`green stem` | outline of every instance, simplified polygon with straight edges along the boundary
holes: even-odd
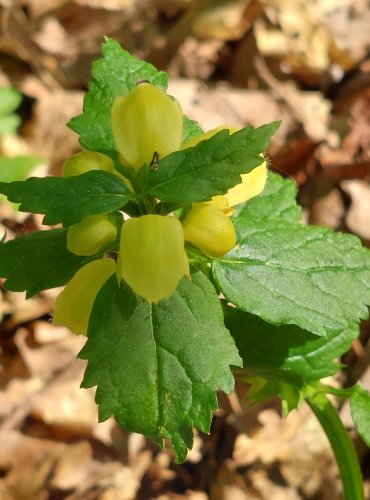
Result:
[[[364,500],[363,482],[360,468],[357,456],[352,442],[340,418],[338,413],[325,394],[321,393],[316,393],[306,398],[307,402],[318,419],[322,427],[328,438],[335,455],[342,482],[344,495],[344,500]]]

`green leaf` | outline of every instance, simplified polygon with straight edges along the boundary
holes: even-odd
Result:
[[[12,114],[5,117],[0,117],[0,136],[5,135],[10,135],[15,133],[21,122],[21,118],[17,115],[16,114]]]
[[[352,342],[358,335],[359,331],[358,326],[354,324],[346,330],[330,330],[326,337],[319,337],[294,325],[288,325],[278,326],[267,323],[258,317],[231,307],[225,307],[225,324],[233,336],[247,374],[268,379],[278,379],[301,386],[309,382],[333,375],[338,371],[339,367],[336,359],[349,350]]]
[[[67,126],[80,135],[80,144],[87,149],[111,155],[115,148],[111,127],[111,109],[114,101],[118,96],[125,95],[133,89],[139,80],[147,80],[166,91],[168,80],[166,73],[157,71],[151,64],[137,59],[121,48],[117,41],[107,38],[102,47],[104,57],[93,63],[93,79],[90,84],[89,90],[84,99],[83,114],[72,119]]]
[[[118,289],[116,277],[111,278],[102,289],[95,302],[90,320],[87,343],[79,356],[89,360],[82,387],[97,386],[96,400],[99,405],[100,421],[114,415],[118,423],[128,431],[143,433],[162,446],[164,437],[171,439],[179,461],[183,461],[193,441],[192,426],[196,426],[204,432],[208,432],[211,421],[211,411],[217,408],[216,389],[231,392],[234,381],[229,365],[240,365],[240,359],[231,336],[223,324],[223,316],[218,297],[212,285],[201,273],[195,273],[190,280],[184,278],[171,298],[154,305],[134,295],[124,283]]]
[[[189,140],[202,134],[204,132],[203,131],[197,122],[188,118],[188,117],[184,116],[183,125],[184,129],[183,130],[183,135],[182,142],[184,143]]]
[[[13,112],[20,104],[22,99],[22,95],[17,91],[15,89],[11,88],[0,87],[0,116],[1,118],[6,116]]]
[[[67,249],[67,229],[56,229],[47,231],[41,231],[17,237],[5,243],[0,242],[0,276],[7,279],[4,286],[9,291],[26,291],[28,299],[40,291],[61,286],[68,282],[78,269],[95,257],[81,257],[70,253]]]
[[[368,391],[359,385],[357,385],[354,390],[350,397],[350,406],[352,418],[356,428],[359,434],[366,444],[370,447],[370,395]]]
[[[6,182],[19,181],[24,180],[27,176],[33,169],[41,164],[45,160],[41,157],[33,156],[16,156],[14,157],[4,157],[0,158],[0,182]]]
[[[46,214],[43,221],[44,224],[52,225],[62,223],[66,226],[75,224],[87,216],[104,213],[116,210],[122,207],[129,201],[133,199],[133,195],[126,185],[115,175],[109,172],[97,171],[90,171],[81,175],[64,178],[60,177],[30,178],[22,182],[0,183],[0,192],[7,196],[10,201],[17,203],[21,203],[20,210],[26,212]]]
[[[259,155],[266,150],[271,137],[278,127],[280,122],[275,122],[258,128],[248,127],[230,135],[228,130],[224,130],[207,140],[201,142],[194,147],[172,153],[161,160],[159,169],[151,173],[148,182],[148,192],[155,197],[167,202],[190,203],[210,200],[212,196],[225,193],[230,188],[241,182],[240,175],[249,172],[262,163],[264,159]]]
[[[288,222],[299,223],[301,219],[301,208],[296,204],[297,188],[293,181],[286,179],[279,175],[269,171],[266,185],[262,193],[237,207],[233,220],[237,233],[243,235],[243,228],[246,224],[248,232],[251,223],[256,224],[268,220],[274,219],[283,220]]]
[[[275,324],[294,324],[317,335],[330,336],[332,332],[351,329],[353,323],[369,316],[366,304],[370,304],[370,254],[356,237],[313,226],[309,227],[273,219],[244,225],[243,234],[239,239],[236,247],[226,255],[214,262],[213,276],[227,299],[241,309],[261,317],[266,321]]]

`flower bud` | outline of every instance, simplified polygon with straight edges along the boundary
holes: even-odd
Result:
[[[53,323],[57,326],[65,326],[75,333],[78,334],[86,335],[90,316],[95,299],[99,291],[109,277],[113,275],[115,271],[115,260],[106,258],[95,260],[87,264],[76,273],[55,301]]]
[[[186,254],[184,248],[184,236],[181,224],[174,216],[164,216],[148,214],[140,217],[127,220],[122,226],[119,258],[117,262],[118,270],[118,276],[124,279],[134,292],[149,301],[156,303],[162,299],[170,297],[174,293],[181,278],[190,273]]]
[[[155,86],[148,83],[144,83],[137,86],[126,96],[118,97],[113,104],[112,113],[112,130],[115,143],[118,151],[123,158],[123,162],[139,170],[144,163],[149,165],[155,152],[162,158],[172,152],[178,150],[181,144],[183,129],[183,114],[177,101],[171,98],[162,90]]]
[[[114,168],[114,164],[111,158],[107,156],[97,152],[87,151],[83,151],[72,156],[65,161],[63,168],[63,176],[66,177],[74,176],[82,174],[91,170],[101,170],[111,172],[113,172]]]
[[[185,239],[201,250],[202,252],[210,257],[219,257],[227,253],[235,246],[236,240],[235,230],[232,222],[223,211],[212,203],[197,203],[192,205],[191,209],[186,215],[182,224],[184,232]]]
[[[89,256],[94,255],[116,239],[117,233],[117,227],[113,222],[111,217],[105,214],[100,214],[84,218],[81,222],[74,225],[68,229],[67,240],[67,247],[69,251],[77,255],[84,256]]]

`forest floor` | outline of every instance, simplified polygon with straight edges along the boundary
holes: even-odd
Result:
[[[0,160],[26,154],[35,157],[33,175],[60,174],[64,159],[80,150],[77,136],[65,126],[71,117],[81,113],[83,96],[91,75],[91,63],[99,57],[104,35],[117,39],[126,50],[168,72],[171,79],[169,92],[179,100],[185,113],[207,130],[225,123],[239,127],[283,120],[268,153],[270,168],[296,180],[306,222],[356,234],[370,248],[370,6],[367,0],[224,0],[0,0],[0,86],[12,86],[24,95],[17,112],[22,119],[17,133],[0,137]],[[251,407],[245,397],[248,386],[240,381],[230,396],[221,395],[210,436],[195,434],[195,444],[184,465],[174,465],[172,453],[160,450],[141,435],[123,433],[112,419],[99,424],[93,390],[79,389],[86,363],[75,358],[85,340],[51,324],[51,312],[58,290],[45,292],[27,302],[23,294],[1,291],[0,380],[0,499],[5,500],[127,500],[131,499],[188,500],[338,500],[342,498],[337,469],[325,436],[306,405],[283,420],[278,400]],[[350,386],[359,380],[370,389],[370,322],[364,322],[361,335],[341,361],[346,366],[333,382],[339,386]],[[8,202],[0,201],[1,237],[42,229],[41,218],[18,212]],[[339,407],[341,417],[353,438],[362,464],[367,493],[370,499],[370,452],[354,432],[347,403]]]

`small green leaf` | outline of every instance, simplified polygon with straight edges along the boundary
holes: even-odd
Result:
[[[102,289],[95,302],[90,320],[87,343],[79,355],[89,361],[82,387],[97,386],[96,400],[99,405],[100,421],[114,415],[118,423],[128,431],[143,433],[163,447],[163,438],[170,438],[177,454],[178,461],[183,461],[193,441],[192,426],[196,426],[204,432],[208,432],[211,421],[211,411],[217,408],[216,390],[232,391],[234,381],[229,365],[240,365],[240,359],[229,332],[224,328],[222,312],[217,294],[208,280],[198,271],[191,280],[183,278],[173,296],[154,305],[134,295],[124,283],[118,289],[116,277],[111,278]]]
[[[10,201],[17,203],[21,203],[20,210],[26,212],[46,214],[43,221],[44,224],[52,225],[62,223],[66,226],[75,224],[81,221],[86,216],[105,213],[116,210],[122,207],[129,201],[133,199],[132,193],[119,177],[109,172],[97,171],[90,171],[80,175],[63,178],[59,177],[30,178],[22,182],[0,183],[0,192],[7,196]]]
[[[17,156],[13,157],[4,157],[0,158],[0,182],[6,182],[19,181],[24,180],[33,169],[41,164],[45,160],[41,157],[33,156]]]
[[[20,104],[22,99],[22,95],[17,91],[15,89],[11,88],[0,87],[0,119],[8,115],[18,108]]]
[[[329,330],[326,337],[319,337],[294,325],[286,325],[278,326],[267,323],[258,317],[231,307],[225,307],[225,324],[230,331],[234,339],[240,355],[243,360],[243,367],[248,375],[283,381],[301,386],[309,382],[333,375],[338,371],[339,367],[336,359],[349,350],[352,342],[358,335],[359,331],[358,326],[354,324],[346,330]]]
[[[243,225],[242,235],[236,247],[226,255],[214,262],[213,275],[221,290],[227,299],[241,309],[259,316],[268,322],[275,324],[294,324],[317,335],[326,336],[334,332],[350,330],[353,323],[366,318],[369,314],[366,305],[370,303],[370,252],[361,246],[361,242],[355,237],[341,233],[334,233],[328,229],[298,225],[272,219]]]
[[[21,118],[17,115],[16,114],[12,114],[5,117],[0,117],[0,136],[14,134],[18,128],[21,122]]]
[[[57,229],[48,231],[39,231],[32,234],[20,236],[6,243],[0,242],[0,277],[6,278],[5,289],[12,291],[26,291],[28,299],[40,291],[64,285],[75,273],[82,266],[95,258],[93,257],[80,257],[71,253],[67,249],[67,229]]]
[[[225,193],[230,188],[241,182],[240,175],[249,172],[262,163],[264,159],[259,155],[267,149],[271,137],[278,127],[280,122],[275,122],[258,128],[248,127],[230,135],[228,131],[224,130],[207,140],[201,142],[194,147],[172,153],[161,160],[159,169],[152,173],[148,181],[148,192],[163,201],[167,202],[190,203],[210,200],[212,196]]]
[[[203,132],[201,128],[197,122],[188,118],[188,117],[184,116],[183,125],[184,129],[183,130],[183,135],[182,142],[184,143],[189,140],[202,134]]]
[[[352,418],[356,428],[359,434],[366,444],[370,447],[370,395],[368,391],[359,385],[357,385],[354,390],[350,397],[350,406]]]
[[[137,59],[121,48],[117,41],[107,38],[102,47],[104,57],[93,63],[93,79],[90,84],[89,90],[84,99],[83,114],[72,119],[67,126],[80,135],[80,144],[87,149],[114,156],[115,147],[111,127],[111,111],[114,100],[119,96],[125,95],[133,89],[140,80],[147,80],[166,91],[168,80],[167,74],[159,71],[150,64]]]

